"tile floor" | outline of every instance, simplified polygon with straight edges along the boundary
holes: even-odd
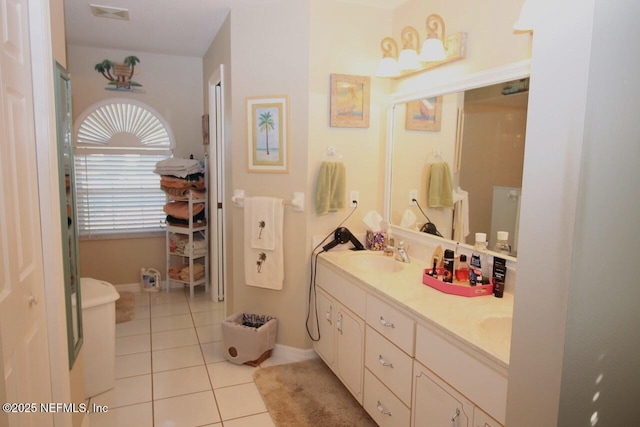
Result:
[[[210,295],[199,290],[192,301],[187,290],[178,289],[167,292],[136,294],[136,307],[134,320],[116,325],[115,388],[92,398],[89,403],[108,406],[108,413],[90,413],[90,426],[95,427],[188,427],[206,426],[227,427],[272,427],[274,424],[253,381],[254,367],[233,364],[223,360],[221,324],[224,318],[223,303],[211,302]],[[288,362],[272,357],[262,363],[261,367]]]

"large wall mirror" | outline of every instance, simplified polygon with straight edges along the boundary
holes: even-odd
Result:
[[[71,86],[69,74],[61,65],[55,62],[55,87],[58,161],[60,194],[61,194],[61,216],[62,244],[65,280],[65,290],[68,344],[69,356],[69,367],[72,368],[83,342],[82,317],[78,255],[78,239],[76,218],[75,189],[75,181],[72,136]]]
[[[425,214],[445,239],[473,246],[476,232],[486,232],[490,250],[495,245],[498,231],[508,231],[512,257],[517,257],[519,216],[525,141],[529,79],[529,67],[527,62],[471,76],[462,81],[435,88],[417,88],[415,93],[396,96],[393,102],[389,148],[388,213],[392,225],[419,233],[427,221]],[[454,204],[463,199],[462,204],[455,204],[455,208],[433,207],[435,188],[431,184],[434,178],[435,164],[448,166]],[[466,201],[469,215],[461,207]],[[414,197],[418,201],[417,205],[410,202]]]

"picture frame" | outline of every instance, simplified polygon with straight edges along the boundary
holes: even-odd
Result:
[[[369,128],[370,100],[370,77],[338,74],[331,74],[330,117],[330,126],[335,127],[360,128]]]
[[[288,173],[288,166],[289,158],[288,154],[289,114],[289,103],[287,95],[273,95],[271,96],[249,97],[246,100],[247,128],[247,168],[249,172]]]
[[[437,97],[423,98],[415,101],[407,102],[406,111],[406,121],[405,126],[406,130],[433,131],[441,131],[442,109],[442,96]]]

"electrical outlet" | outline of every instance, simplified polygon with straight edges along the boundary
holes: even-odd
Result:
[[[417,200],[418,196],[418,191],[416,190],[409,190],[409,204],[410,206],[414,206],[416,205],[416,201],[415,203],[414,199]]]
[[[351,192],[350,190],[349,201],[349,207],[356,207],[359,202],[359,191],[352,190]]]

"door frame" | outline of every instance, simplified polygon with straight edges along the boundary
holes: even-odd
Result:
[[[227,286],[228,278],[226,265],[227,243],[226,234],[227,216],[226,201],[225,163],[226,155],[225,144],[224,83],[224,65],[220,64],[218,68],[214,71],[208,81],[208,104],[211,141],[209,147],[209,165],[208,176],[210,221],[209,230],[209,241],[212,249],[210,258],[211,270],[211,279],[215,281],[215,286],[212,285],[212,298],[216,301],[225,301],[227,293]]]

